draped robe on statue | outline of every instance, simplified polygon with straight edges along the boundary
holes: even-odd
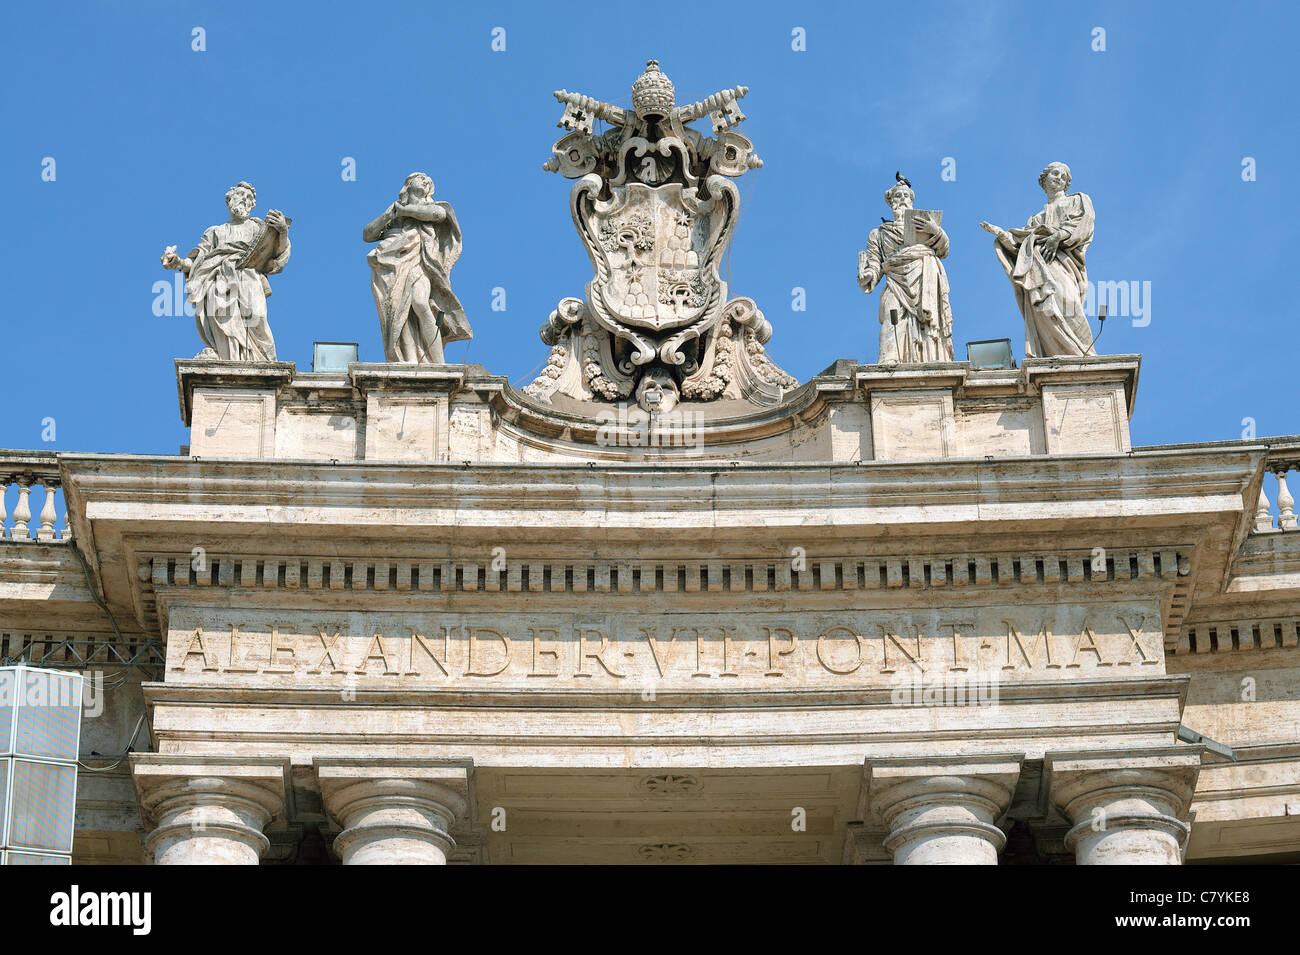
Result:
[[[447,215],[437,223],[400,216],[391,222],[367,257],[372,273],[372,291],[381,322],[386,360],[442,363],[442,344],[472,338],[472,331],[460,302],[451,290],[448,274],[461,253],[462,235],[450,203],[437,202]],[[437,337],[432,329],[424,329],[412,307],[422,295],[437,316]]]
[[[226,222],[206,229],[198,246],[190,254],[191,265],[187,275],[187,298],[194,307],[197,332],[207,348],[213,351],[218,359],[244,361],[276,361],[276,350],[267,320],[266,300],[272,292],[266,275],[280,272],[290,257],[290,243],[287,235],[266,235],[266,242],[277,243],[269,256],[258,256],[259,262],[252,262],[252,254],[266,230],[274,231],[261,219],[249,218],[241,222]]]
[[[952,315],[949,300],[949,284],[940,259],[949,253],[948,236],[941,230],[920,244],[904,246],[902,224],[895,222],[885,222],[869,233],[866,268],[886,281],[880,297],[879,314],[881,324],[879,361],[917,362],[952,361]],[[896,327],[890,321],[891,309],[899,314]]]
[[[1009,230],[1017,244],[1014,255],[995,239],[995,251],[1014,288],[1015,296],[1026,325],[1026,357],[1076,356],[1093,355],[1092,336],[1084,310],[1087,291],[1086,252],[1093,238],[1095,219],[1090,197],[1082,193],[1061,196],[1029,220],[1024,228]],[[1064,233],[1052,262],[1043,259],[1041,241],[1058,231]]]

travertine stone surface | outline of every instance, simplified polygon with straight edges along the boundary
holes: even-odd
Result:
[[[288,759],[269,757],[186,756],[136,752],[130,759],[142,813],[153,828],[144,846],[156,865],[231,864],[256,865],[270,844],[263,831],[272,818],[283,813],[288,790]]]
[[[957,441],[951,391],[934,389],[881,389],[871,392],[871,417],[875,456],[879,460],[931,459],[955,456]]]
[[[892,855],[896,865],[954,864],[997,865],[999,853],[1005,843],[1005,834],[996,824],[1010,804],[1021,767],[1021,757],[995,754],[975,757],[927,757],[869,761],[866,768],[866,784],[872,812],[885,828],[884,846]]]
[[[440,760],[363,758],[357,759],[323,759],[314,760],[315,772],[326,809],[343,828],[334,841],[335,850],[345,865],[443,865],[456,843],[450,829],[466,815],[471,803],[469,769]]]
[[[451,409],[452,395],[459,391],[465,379],[465,366],[447,366],[412,369],[386,364],[356,364],[350,368],[350,377],[359,395],[364,398],[365,459],[383,461],[449,461],[452,444]]]
[[[528,690],[544,679],[548,688],[679,687],[705,694],[749,687],[766,690],[882,687],[909,690],[913,678],[947,676],[977,685],[1121,675],[1160,676],[1163,659],[1158,601],[1079,600],[1047,609],[1002,603],[964,608],[794,611],[771,607],[742,609],[745,597],[717,600],[648,590],[645,581],[618,589],[642,595],[643,607],[612,615],[544,608],[540,599],[528,599],[529,607],[483,612],[352,611],[230,610],[195,603],[206,588],[218,602],[233,592],[210,586],[163,589],[169,611],[168,676],[189,685],[320,687],[381,681],[396,687],[471,687]],[[385,578],[401,567],[398,590],[413,596],[435,589],[416,566],[381,560],[362,570]],[[499,603],[509,603],[524,567],[510,562],[502,575],[490,574],[467,592],[497,593]],[[581,597],[561,578],[550,604]],[[358,563],[350,561],[354,600],[360,589]],[[669,607],[689,610],[689,621],[663,613]],[[555,584],[555,566],[540,560],[523,566],[550,570]],[[462,561],[459,571],[479,569]],[[836,588],[841,601],[852,593]],[[697,586],[688,576],[683,589]]]
[[[1106,358],[1031,360],[1018,370],[973,370],[964,362],[882,366],[838,362],[770,408],[757,409],[741,402],[681,402],[669,413],[651,417],[633,404],[539,402],[478,366],[354,364],[347,373],[297,373],[293,366],[177,361],[183,419],[191,423],[190,454],[205,457],[431,462],[754,461],[844,462],[1060,455],[1128,451],[1130,416],[1139,363],[1135,355]]]
[[[221,362],[204,359],[176,362],[182,418],[191,428],[190,454],[202,457],[274,458],[277,454],[278,390],[295,377],[294,363],[271,363]]]
[[[1066,814],[1073,825],[1066,837],[1066,847],[1074,850],[1078,864],[1180,865],[1190,829],[1186,816],[1202,763],[1202,749],[1191,746],[1168,746],[1120,753],[1106,752],[1049,754],[1045,762],[1045,782],[1052,802]]]
[[[91,745],[115,753],[147,706],[152,755],[78,793],[78,852],[84,861],[138,860],[141,826],[157,860],[302,861],[395,859],[459,863],[983,862],[1295,859],[1300,843],[1300,702],[1294,689],[1300,633],[1300,535],[1289,530],[1293,501],[1280,477],[1300,463],[1300,438],[1127,449],[1136,357],[1032,359],[1016,370],[973,370],[961,362],[884,366],[838,362],[769,408],[718,399],[697,420],[572,400],[535,401],[477,366],[363,365],[319,375],[272,363],[179,362],[177,383],[196,446],[192,457],[4,452],[23,498],[54,486],[67,501],[71,538],[8,539],[0,551],[0,655],[79,660],[116,668],[147,646],[158,669],[135,695],[115,697]],[[249,392],[262,409],[234,431],[222,397]],[[1174,741],[1191,729],[1233,749],[1233,759]],[[648,445],[645,434],[688,440]]]

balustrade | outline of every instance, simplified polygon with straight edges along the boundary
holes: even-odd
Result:
[[[71,539],[72,532],[66,521],[66,507],[57,495],[61,487],[58,465],[53,455],[30,453],[0,453],[0,539],[22,543],[46,542]],[[57,527],[62,519],[64,527]]]
[[[1292,451],[1286,454],[1270,455],[1266,460],[1266,471],[1255,508],[1253,528],[1254,533],[1287,532],[1300,530],[1295,507],[1294,493],[1288,485],[1287,475],[1300,467],[1300,457]],[[1269,493],[1272,484],[1273,495],[1271,499]],[[1273,510],[1276,502],[1276,514]]]

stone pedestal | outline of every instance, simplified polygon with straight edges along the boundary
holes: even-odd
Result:
[[[1039,392],[1046,450],[1048,454],[1107,453],[1130,451],[1131,447],[1129,426],[1138,374],[1137,364],[1128,360],[1128,356],[1092,356],[1085,358],[1050,358],[1026,359],[1023,368],[1025,379]]]
[[[443,865],[455,844],[451,831],[457,821],[465,818],[470,806],[469,775],[467,767],[436,760],[364,759],[320,759],[315,765],[324,805],[342,828],[333,844],[344,865]]]
[[[140,806],[145,819],[155,827],[145,842],[146,854],[157,864],[258,865],[270,843],[262,831],[272,818],[285,812],[289,766],[288,759],[172,756],[165,754],[133,754],[131,764]]]
[[[1073,825],[1064,841],[1080,865],[1112,864],[1181,865],[1190,827],[1185,820],[1201,764],[1202,748],[1197,746],[1174,746],[1138,750],[1125,753],[1065,753],[1048,755],[1045,761],[1045,782],[1051,801],[1067,815]]]
[[[884,846],[892,855],[895,864],[996,864],[1006,838],[995,823],[1008,808],[1020,771],[1021,759],[1017,756],[978,756],[942,758],[904,758],[871,762],[867,768],[867,782],[871,811],[885,826]]]
[[[204,458],[273,458],[278,456],[276,432],[279,391],[293,379],[296,366],[291,362],[253,363],[196,359],[175,361],[182,420],[191,428],[190,455]]]
[[[359,393],[364,396],[366,421],[364,453],[367,460],[424,462],[448,460],[450,449],[450,396],[460,390],[466,377],[466,366],[356,363],[349,366],[349,375]]]

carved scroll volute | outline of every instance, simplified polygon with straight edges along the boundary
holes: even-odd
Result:
[[[542,167],[547,171],[554,171],[567,178],[579,178],[595,171],[600,156],[589,135],[581,131],[576,130],[558,141],[553,148],[553,157]]]

